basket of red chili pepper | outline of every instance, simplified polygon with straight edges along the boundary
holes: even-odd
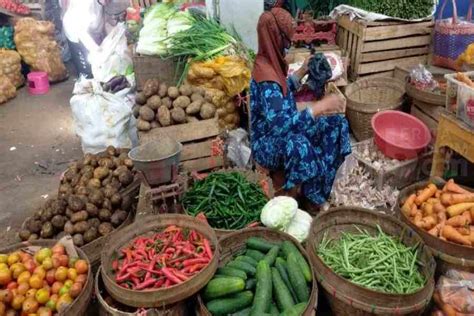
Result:
[[[111,235],[102,253],[101,258],[103,267],[101,272],[105,287],[111,296],[120,303],[135,307],[161,307],[187,299],[203,288],[212,277],[217,269],[219,254],[217,238],[212,228],[196,218],[177,214],[166,214],[146,217]]]

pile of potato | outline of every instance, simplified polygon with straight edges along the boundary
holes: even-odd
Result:
[[[210,97],[206,98],[206,92],[203,88],[195,87],[186,84],[182,85],[178,88],[173,86],[169,87],[164,83],[160,84],[157,79],[149,79],[145,84],[143,91],[137,94],[136,99],[136,105],[133,110],[135,118],[138,118],[137,125],[138,130],[144,132],[159,127],[164,127],[179,124],[194,122],[201,120],[210,119],[216,116],[216,106],[210,101]]]
[[[73,236],[74,244],[79,247],[108,234],[115,228],[121,225],[127,218],[133,202],[129,195],[121,194],[121,191],[132,183],[134,179],[133,162],[128,157],[128,150],[117,149],[111,146],[104,152],[95,155],[87,153],[83,159],[71,165],[65,172],[59,188],[58,196],[49,200],[29,218],[23,223],[23,229],[18,236],[23,240],[29,240],[53,238],[58,239],[67,234]]]

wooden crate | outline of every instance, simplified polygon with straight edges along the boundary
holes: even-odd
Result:
[[[349,71],[350,79],[355,80],[361,77],[374,76],[387,76],[392,77],[396,66],[403,67],[407,67],[419,64],[426,64],[428,60],[428,56],[430,51],[431,35],[434,25],[434,21],[429,21],[413,23],[395,22],[370,22],[359,20],[355,20],[351,21],[349,17],[343,16],[338,19],[338,29],[337,43],[350,60],[350,69]]]
[[[213,155],[213,148],[220,132],[217,118],[197,122],[171,126],[170,127],[156,128],[148,132],[139,132],[139,140],[141,145],[152,140],[158,140],[165,136],[170,137],[183,144],[183,150],[181,154],[181,165],[184,170],[189,171],[200,171],[212,169],[218,167],[222,167],[224,163],[223,155]]]

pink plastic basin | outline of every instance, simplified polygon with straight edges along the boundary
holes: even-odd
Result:
[[[426,125],[414,116],[398,111],[391,111],[386,111],[380,112],[373,116],[371,123],[374,131],[374,139],[377,146],[387,157],[400,160],[412,159],[425,150],[431,141],[431,135],[429,130]]]
[[[41,95],[46,94],[49,90],[49,85],[48,74],[45,72],[30,72],[27,76],[28,86],[28,90],[31,95]]]

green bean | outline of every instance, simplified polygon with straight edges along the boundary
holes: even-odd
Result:
[[[385,234],[378,226],[377,233],[373,235],[356,227],[357,233],[342,233],[338,240],[330,239],[324,236],[316,251],[322,260],[336,273],[356,284],[378,291],[399,294],[414,293],[426,284],[426,279],[420,272],[420,266],[417,247],[407,247],[399,240]]]

